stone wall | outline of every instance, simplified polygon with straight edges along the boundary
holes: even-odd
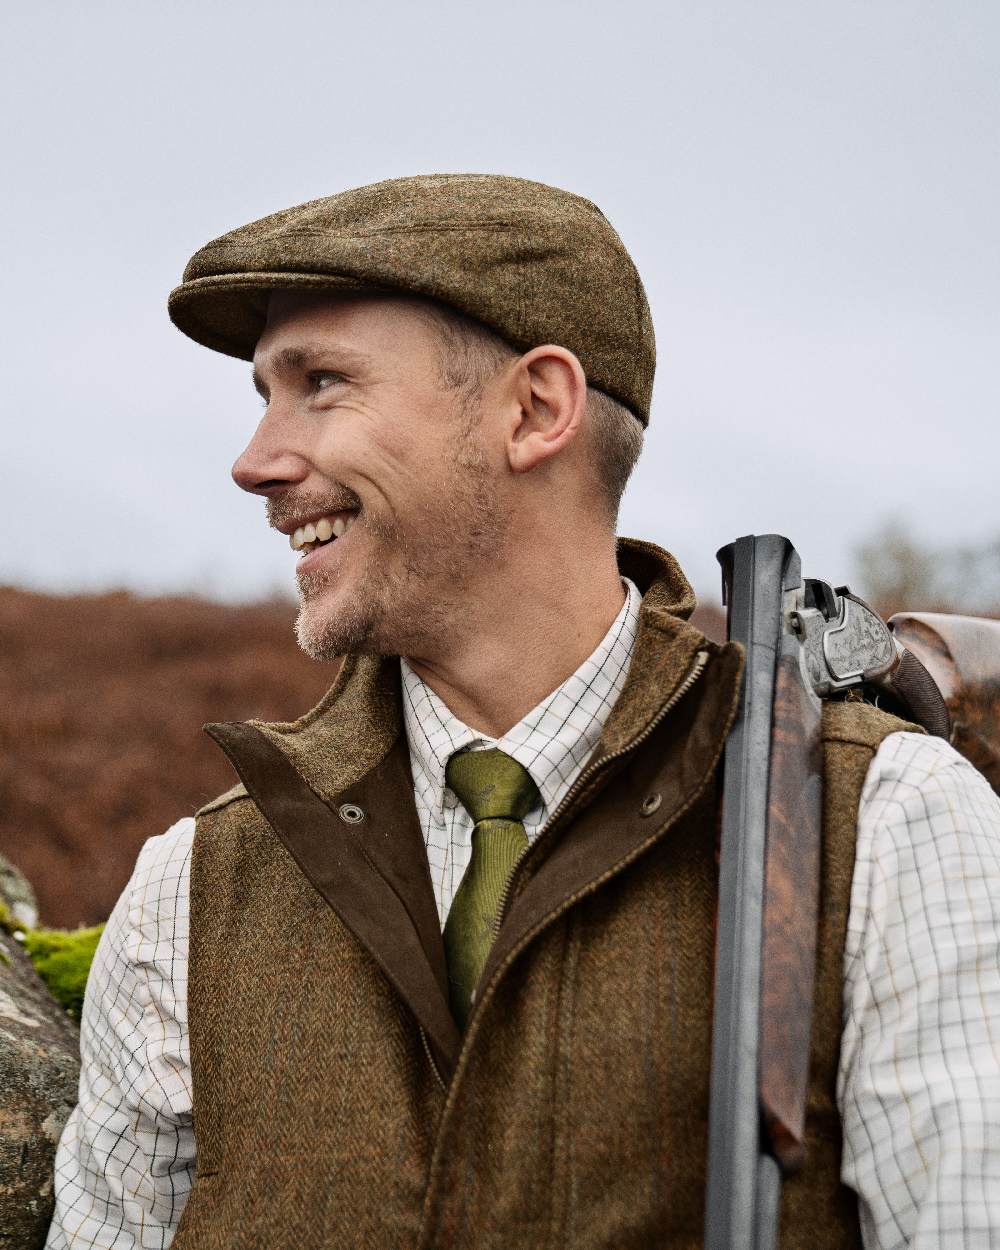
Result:
[[[0,1019],[0,1249],[5,1250],[36,1250],[43,1245],[53,1206],[53,1159],[59,1136],[76,1101],[79,1069],[77,1027],[65,1010],[50,996],[17,937],[38,919],[30,888],[13,867],[0,859]]]

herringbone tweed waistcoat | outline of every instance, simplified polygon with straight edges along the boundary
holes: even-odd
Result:
[[[330,1250],[341,1247],[436,1250],[692,1250],[702,1244],[710,1041],[718,760],[735,711],[741,662],[737,647],[713,645],[683,620],[693,602],[673,559],[647,544],[621,543],[621,567],[645,591],[639,633],[629,679],[566,811],[541,834],[517,870],[499,936],[484,970],[464,1038],[448,1013],[443,950],[401,725],[398,661],[349,658],[334,688],[314,712],[294,724],[213,726],[245,783],[199,813],[191,878],[190,1026],[198,1173],[174,1243],[175,1250]],[[877,743],[904,724],[861,704],[840,704],[825,709],[825,816],[822,904],[805,1172],[784,1187],[782,1250],[834,1250],[860,1246],[854,1198],[839,1184],[841,1139],[834,1094],[841,1025],[842,962],[860,791]]]

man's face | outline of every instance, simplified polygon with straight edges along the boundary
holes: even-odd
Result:
[[[291,537],[308,525],[320,526],[315,544],[297,559],[300,614],[296,627],[300,645],[313,657],[327,659],[351,651],[418,655],[435,650],[461,622],[463,607],[477,586],[488,586],[489,568],[504,544],[509,529],[501,501],[502,447],[491,448],[477,403],[442,383],[441,343],[433,323],[415,301],[377,296],[321,298],[278,293],[271,296],[267,324],[254,352],[255,382],[267,405],[261,424],[232,471],[241,488],[266,496],[269,522]]]

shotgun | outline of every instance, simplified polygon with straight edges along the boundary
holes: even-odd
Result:
[[[811,1019],[819,903],[822,814],[821,700],[860,690],[881,695],[931,732],[948,738],[950,724],[943,697],[923,664],[897,640],[879,616],[846,588],[802,577],[800,557],[786,537],[768,535],[742,537],[719,551],[730,638],[745,647],[746,663],[738,713],[724,756],[705,1225],[705,1250],[773,1250],[777,1246],[780,1181],[803,1166]]]

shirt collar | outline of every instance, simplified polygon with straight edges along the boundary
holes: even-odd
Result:
[[[529,771],[541,794],[541,815],[535,810],[536,823],[546,820],[571,785],[582,764],[597,746],[605,721],[624,686],[638,628],[641,594],[631,579],[622,578],[627,600],[603,639],[577,670],[498,740],[463,724],[437,695],[401,657],[404,723],[412,761],[430,785],[432,809],[441,816],[445,807],[458,804],[445,782],[445,767],[451,755],[461,749],[499,748],[519,761]]]

